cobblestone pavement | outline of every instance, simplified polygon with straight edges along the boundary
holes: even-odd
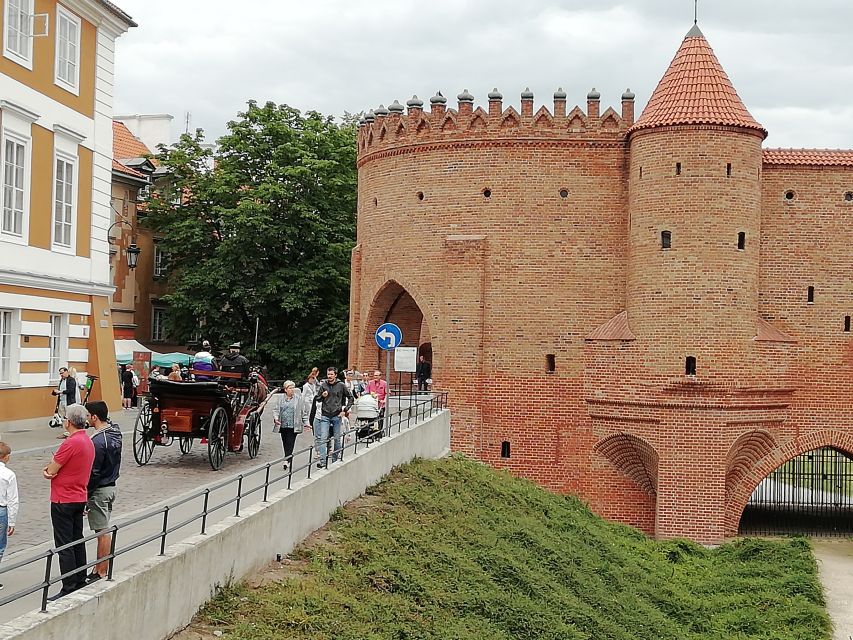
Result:
[[[156,447],[150,462],[143,467],[138,466],[133,457],[131,433],[124,434],[121,474],[118,483],[114,517],[120,517],[154,504],[204,486],[216,483],[228,477],[277,458],[283,455],[280,437],[272,432],[272,407],[268,407],[264,417],[260,451],[257,458],[250,459],[245,449],[240,453],[227,453],[222,469],[215,471],[211,470],[207,457],[207,447],[196,440],[192,451],[186,455],[181,454],[177,440],[169,447]],[[33,546],[53,540],[49,514],[49,482],[42,477],[42,469],[50,460],[56,448],[52,448],[13,456],[9,466],[16,472],[21,496],[21,506],[15,533],[9,540],[7,555],[24,551]],[[312,433],[307,430],[297,440],[296,451],[311,446]],[[129,430],[130,420],[122,420],[124,431]]]

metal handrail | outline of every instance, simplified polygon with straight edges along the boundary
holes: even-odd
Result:
[[[105,531],[95,532],[64,545],[0,566],[0,576],[42,561],[46,562],[43,580],[0,598],[0,607],[42,590],[41,612],[47,611],[49,588],[66,577],[83,572],[100,563],[108,561],[107,581],[113,581],[115,559],[160,539],[160,555],[165,555],[167,536],[201,519],[201,534],[206,536],[207,516],[236,503],[235,516],[239,516],[242,499],[263,490],[262,502],[267,502],[269,487],[287,478],[287,489],[291,490],[293,474],[307,469],[307,478],[311,479],[311,470],[316,461],[313,445],[250,469],[235,476],[195,491],[173,502],[112,525]],[[429,400],[417,400],[384,416],[382,429],[362,440],[357,436],[358,426],[340,434],[340,447],[332,449],[334,434],[330,434],[326,442],[325,468],[329,469],[329,458],[339,458],[343,462],[345,450],[352,448],[356,454],[360,445],[369,448],[372,441],[392,434],[395,426],[397,434],[413,425],[447,408],[447,392],[430,392]],[[103,535],[112,535],[110,553],[70,572],[51,578],[53,560],[60,552],[95,539]],[[158,517],[163,520],[159,532],[148,534],[119,549],[117,545],[118,534],[134,526]],[[202,510],[178,523],[169,523],[169,511],[202,497],[204,500]],[[210,493],[237,483],[236,496],[211,507],[209,501]],[[264,471],[263,483],[244,491],[244,479]],[[271,477],[270,469],[285,462],[289,465],[286,473]],[[294,468],[294,459],[308,453],[308,463]],[[351,434],[356,435],[347,443]]]

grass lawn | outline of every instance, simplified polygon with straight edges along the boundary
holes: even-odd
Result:
[[[809,543],[801,538],[776,542],[746,539],[711,550],[686,541],[655,542],[629,527],[611,524],[595,516],[576,498],[555,495],[486,466],[456,456],[438,461],[417,461],[396,470],[365,497],[336,512],[328,526],[297,549],[278,571],[279,582],[257,587],[241,584],[224,590],[200,612],[195,625],[224,632],[225,638],[264,639],[407,640],[424,639],[636,640],[747,639],[786,640],[830,640],[831,628]]]

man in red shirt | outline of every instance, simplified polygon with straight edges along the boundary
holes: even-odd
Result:
[[[89,415],[85,407],[79,404],[71,404],[66,408],[65,427],[69,434],[43,472],[43,476],[50,481],[51,519],[56,548],[83,538],[83,518],[88,496],[87,487],[95,454],[93,443],[86,433]],[[86,547],[82,543],[59,552],[60,572],[64,574],[77,570],[78,571],[62,579],[62,589],[48,600],[56,600],[86,585]]]

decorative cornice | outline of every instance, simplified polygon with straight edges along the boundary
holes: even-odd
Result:
[[[0,102],[0,110],[7,110],[19,117],[31,123],[35,122],[40,118],[39,114],[27,108],[7,100],[3,99]]]
[[[606,140],[585,138],[581,139],[547,138],[537,136],[526,138],[490,138],[468,139],[452,139],[444,141],[435,141],[399,146],[373,152],[362,156],[356,163],[359,168],[370,161],[403,155],[450,148],[459,149],[502,147],[563,148],[627,148],[624,139]]]
[[[11,271],[4,269],[0,269],[0,283],[8,285],[88,295],[107,296],[112,296],[115,290],[113,285],[105,283],[95,283],[56,277],[50,275]]]
[[[53,132],[57,135],[68,138],[77,144],[83,143],[87,136],[61,124],[56,123],[53,127]]]

